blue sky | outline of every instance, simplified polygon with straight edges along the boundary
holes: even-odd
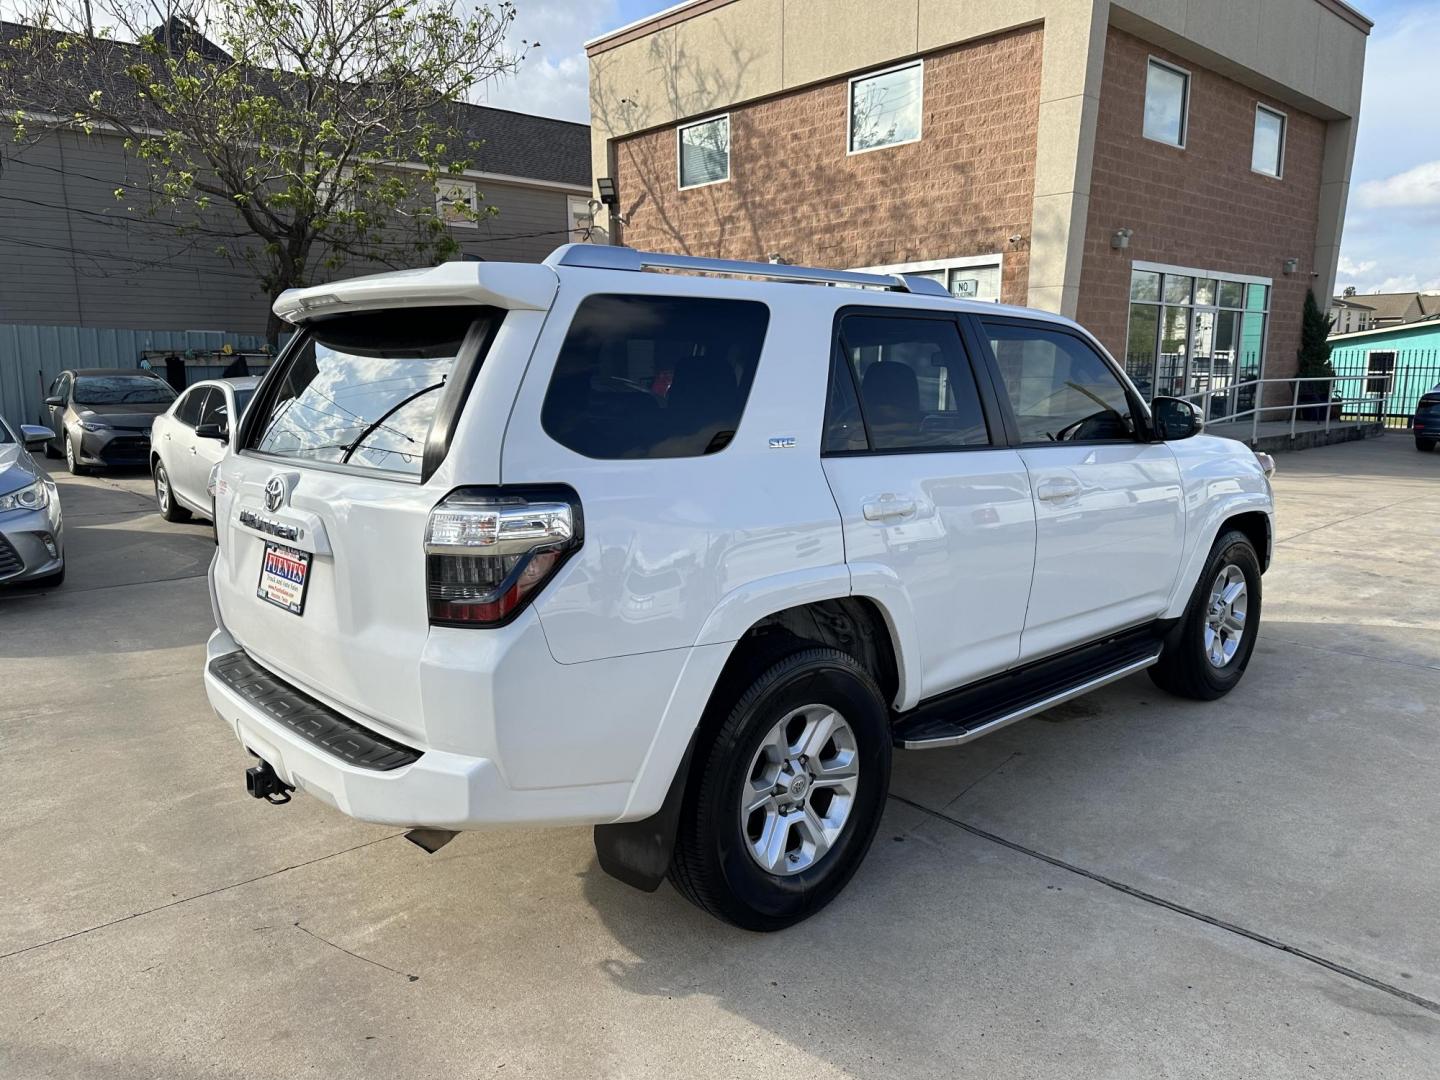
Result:
[[[1440,4],[1433,0],[1356,0],[1357,6],[1377,24],[1368,44],[1365,86],[1352,189],[1337,286],[1354,285],[1360,292],[1411,290],[1440,291],[1440,125],[1434,121],[1440,98],[1440,62],[1434,53],[1440,38]],[[519,34],[540,41],[542,47],[519,75],[487,93],[491,104],[587,121],[587,71],[582,41],[671,6],[669,0],[520,0]]]

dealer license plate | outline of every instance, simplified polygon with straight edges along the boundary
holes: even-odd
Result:
[[[297,615],[302,615],[311,560],[311,553],[266,541],[256,596]]]

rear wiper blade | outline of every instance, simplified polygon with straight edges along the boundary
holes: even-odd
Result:
[[[340,460],[341,465],[347,463],[353,454],[367,438],[383,425],[385,421],[404,407],[425,394],[444,387],[446,383],[443,379],[439,382],[425,387],[403,399],[366,427],[356,439],[347,445]],[[401,432],[402,436],[412,443],[416,442],[413,438]]]

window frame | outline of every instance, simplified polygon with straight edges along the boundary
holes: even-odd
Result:
[[[846,157],[913,144],[922,141],[924,132],[925,59],[920,57],[880,69],[872,70],[850,77],[847,82],[846,109]],[[854,84],[913,67],[918,68],[920,84],[920,117],[915,138],[858,149],[854,149]]]
[[[1147,58],[1145,88],[1142,104],[1141,133],[1143,138],[1156,144],[1182,150],[1186,150],[1190,131],[1189,124],[1189,113],[1192,97],[1193,75],[1191,71],[1151,53]],[[1145,131],[1145,111],[1148,106],[1149,74],[1151,66],[1159,67],[1181,76],[1183,80],[1179,141],[1175,142],[1154,137]]]
[[[826,396],[817,443],[823,458],[949,453],[973,453],[1007,449],[1011,447],[1009,426],[1001,410],[989,365],[980,360],[965,326],[965,317],[959,313],[922,308],[861,304],[852,304],[837,308],[832,321]],[[844,352],[842,341],[842,327],[844,319],[853,316],[946,322],[955,326],[960,353],[970,370],[974,381],[989,439],[987,444],[882,448],[875,447],[854,367]],[[826,450],[824,446],[838,355],[838,364],[847,373],[854,398],[858,406],[867,446],[862,449]]]
[[[1284,167],[1288,138],[1288,113],[1257,100],[1253,119],[1251,172],[1277,181],[1284,179]],[[1254,162],[1256,141],[1258,137],[1260,117],[1260,113],[1266,113],[1280,120],[1280,132],[1276,158],[1276,171],[1272,172],[1255,168]]]
[[[965,318],[994,385],[1010,448],[1031,450],[1096,445],[1136,445],[1162,441],[1156,433],[1148,403],[1144,402],[1123,370],[1098,340],[1079,328],[1046,320],[997,314],[967,314]],[[985,328],[985,323],[998,323],[1063,335],[1074,339],[1091,349],[1118,381],[1130,406],[1135,432],[1131,439],[1101,439],[1073,440],[1060,443],[1025,442],[1021,437],[1019,424],[996,357]]]
[[[677,189],[683,191],[693,190],[730,182],[732,175],[732,155],[733,147],[730,141],[732,131],[731,122],[731,115],[728,111],[676,125],[676,145]],[[683,133],[688,130],[724,120],[726,128],[726,164],[725,175],[720,178],[689,184],[684,183],[683,162]]]

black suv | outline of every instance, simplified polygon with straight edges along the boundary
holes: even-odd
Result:
[[[1417,449],[1426,452],[1433,450],[1440,439],[1440,384],[1422,395],[1417,405],[1413,422],[1413,432]]]

